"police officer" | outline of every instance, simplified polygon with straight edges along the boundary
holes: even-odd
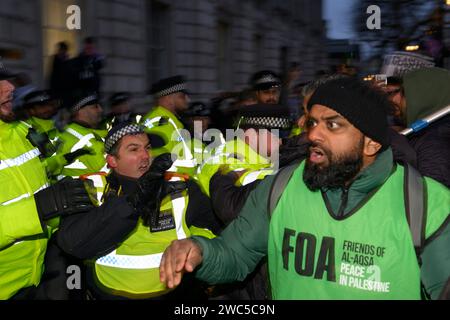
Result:
[[[33,90],[23,97],[23,102],[20,108],[16,108],[15,113],[18,118],[22,119],[23,124],[29,127],[27,137],[39,150],[41,159],[45,165],[48,177],[52,178],[60,174],[65,165],[69,165],[79,157],[90,152],[88,148],[81,149],[64,153],[55,154],[58,147],[57,138],[59,131],[55,128],[55,123],[52,118],[57,112],[57,101],[48,90]]]
[[[193,156],[191,148],[189,145],[188,136],[183,135],[184,126],[180,120],[181,114],[188,109],[189,98],[186,86],[186,81],[184,77],[180,76],[171,77],[163,79],[153,84],[151,91],[156,100],[156,106],[142,118],[141,123],[147,128],[144,130],[152,136],[152,152],[155,157],[160,154],[169,152],[177,155],[178,159],[174,164],[173,170],[180,172],[181,171],[189,173],[193,173],[197,164]]]
[[[289,118],[289,110],[279,105],[256,104],[241,109],[237,129],[235,138],[227,141],[213,150],[210,158],[206,159],[199,168],[197,176],[200,185],[205,194],[210,195],[213,201],[216,197],[215,190],[219,199],[227,199],[217,194],[225,191],[222,184],[225,178],[222,174],[227,174],[228,178],[233,178],[235,182],[242,186],[248,185],[256,180],[261,179],[265,176],[274,172],[274,164],[271,160],[278,160],[278,151],[281,144],[281,138],[285,137],[292,126],[292,122]],[[218,206],[216,213],[220,215],[221,211],[234,217],[239,211],[229,207]],[[217,187],[211,188],[210,180],[217,174],[216,180],[219,180]],[[228,222],[229,218],[222,217]],[[273,131],[275,128],[278,132]]]
[[[211,123],[211,109],[204,103],[200,101],[190,103],[189,108],[186,112],[183,113],[182,119],[184,123],[190,132],[192,136],[197,139],[202,140],[203,135],[206,130],[210,127]]]
[[[210,137],[207,132],[210,128],[212,120],[211,117],[211,108],[201,101],[191,102],[188,110],[183,113],[182,120],[189,132],[191,137],[189,146],[197,163],[200,164],[210,157],[210,153],[217,140],[220,141],[224,141],[223,136],[218,130],[214,131],[220,136],[213,136],[210,143],[206,145],[202,143],[204,139],[209,139]]]
[[[0,65],[0,180],[2,184],[2,190],[0,197],[0,299],[19,298],[46,298],[45,294],[39,286],[44,269],[44,257],[49,239],[59,222],[59,216],[74,214],[92,208],[92,204],[82,182],[78,180],[65,179],[54,185],[49,187],[44,164],[40,160],[40,150],[27,139],[30,127],[21,122],[14,121],[14,115],[12,111],[12,93],[14,88],[8,80],[13,76]]]
[[[257,72],[253,74],[249,81],[255,93],[256,99],[258,103],[263,104],[278,104],[280,99],[281,85],[281,81],[276,73],[272,71],[268,70],[263,70]]]
[[[169,290],[159,282],[159,263],[162,253],[172,240],[185,238],[197,233],[209,237],[213,236],[210,230],[217,232],[220,227],[214,217],[208,200],[200,191],[196,184],[182,175],[174,173],[170,174],[164,173],[172,164],[170,154],[163,154],[154,159],[150,155],[149,139],[140,125],[123,123],[113,128],[106,137],[105,146],[108,165],[112,170],[109,175],[97,174],[87,176],[97,184],[103,181],[104,187],[99,197],[101,206],[83,215],[63,220],[58,238],[59,243],[66,251],[79,258],[92,260],[88,280],[91,293],[97,299],[132,298],[168,298],[174,295],[181,295],[181,291],[167,296]]]
[[[56,154],[68,154],[82,149],[86,150],[85,154],[81,155],[72,163],[65,165],[61,172],[60,177],[68,176],[77,177],[81,175],[102,171],[107,171],[103,148],[104,138],[107,132],[97,128],[102,118],[102,108],[98,101],[98,97],[95,93],[88,95],[84,94],[75,99],[70,109],[72,120],[58,136],[57,142],[59,146]]]
[[[129,92],[116,92],[111,95],[109,99],[109,103],[110,111],[106,116],[102,123],[101,127],[107,129],[108,131],[115,125],[119,124],[123,122],[130,122],[130,121],[138,123],[142,117],[141,115],[133,112],[130,103],[132,97]]]
[[[24,96],[22,107],[27,124],[28,122],[38,132],[47,134],[50,139],[54,139],[57,134],[57,129],[55,128],[55,124],[51,117],[55,116],[58,110],[57,100],[52,97],[51,93],[47,90],[34,90]]]

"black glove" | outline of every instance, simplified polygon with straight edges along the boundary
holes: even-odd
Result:
[[[68,164],[72,163],[74,160],[81,156],[88,154],[94,154],[94,151],[90,148],[84,147],[86,148],[82,148],[70,153],[64,155],[64,157],[66,160]]]
[[[143,176],[138,179],[137,188],[136,192],[132,194],[127,196],[127,200],[132,207],[136,210],[140,212],[146,207],[148,203],[151,199],[156,197],[161,191],[164,180],[164,172],[172,166],[171,155],[166,153],[159,156],[154,159],[149,169]]]
[[[185,187],[184,182],[179,182],[169,183],[164,180],[164,173],[171,167],[173,162],[171,154],[165,153],[155,158],[152,163],[148,172],[138,179],[138,186],[136,192],[128,196],[127,199],[131,206],[140,213],[143,219],[144,225],[148,226],[156,222],[159,214],[159,209],[161,201],[166,195]]]
[[[149,169],[149,172],[159,173],[162,175],[171,167],[173,163],[172,159],[173,155],[169,153],[164,153],[153,159],[152,163]]]
[[[38,192],[34,195],[38,213],[43,220],[47,220],[57,216],[64,216],[78,213],[88,211],[94,208],[94,206],[85,187],[85,183],[92,184],[92,181],[88,180],[84,181],[67,177],[51,186]]]

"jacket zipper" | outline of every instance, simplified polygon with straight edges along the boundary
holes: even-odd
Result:
[[[347,206],[348,200],[348,193],[349,189],[348,188],[344,188],[341,197],[341,204],[339,210],[337,214],[337,217],[342,217],[344,216],[344,212]]]

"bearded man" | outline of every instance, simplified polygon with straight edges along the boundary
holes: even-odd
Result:
[[[388,100],[358,79],[346,78],[330,81],[320,86],[313,94],[308,104],[307,134],[311,145],[308,159],[295,165],[282,188],[276,183],[285,170],[263,180],[248,198],[238,218],[229,225],[218,238],[211,240],[200,237],[175,242],[165,251],[160,268],[160,279],[170,287],[178,286],[184,273],[196,270],[196,277],[210,283],[223,283],[244,279],[264,256],[268,256],[270,285],[273,299],[421,299],[421,286],[433,299],[448,298],[450,267],[448,244],[450,240],[449,214],[450,210],[450,194],[448,189],[431,178],[421,177],[412,167],[395,164],[389,142],[387,118]],[[412,200],[417,200],[423,195],[424,216],[422,228],[416,229],[412,227],[418,207]],[[410,180],[418,182],[415,186],[416,196],[411,198]],[[425,240],[424,246],[416,246],[417,232]],[[272,201],[275,192],[282,192],[277,202]]]

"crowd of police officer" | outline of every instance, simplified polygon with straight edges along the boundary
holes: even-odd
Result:
[[[61,95],[50,90],[38,90],[31,85],[21,86],[18,80],[22,75],[15,74],[2,65],[0,70],[1,98],[0,128],[1,132],[0,159],[0,176],[4,186],[1,197],[0,294],[1,299],[94,299],[207,297],[213,291],[205,286],[188,284],[185,291],[168,292],[159,281],[158,266],[162,253],[172,240],[199,234],[213,238],[237,214],[251,188],[237,196],[234,191],[225,197],[233,199],[226,207],[221,203],[220,190],[228,193],[236,185],[244,187],[276,170],[270,158],[271,153],[279,152],[280,137],[260,129],[278,129],[285,138],[291,134],[292,116],[288,109],[267,104],[278,104],[281,82],[275,73],[268,71],[259,72],[251,79],[253,88],[244,95],[227,95],[213,101],[216,105],[233,98],[226,111],[216,107],[215,112],[202,103],[190,103],[186,80],[180,76],[163,79],[151,86],[155,104],[146,115],[133,113],[128,92],[114,93],[109,100],[110,113],[104,116],[97,92],[76,90],[68,99],[66,91],[62,105]],[[185,127],[194,129],[194,123],[201,123],[204,131],[213,126],[213,114],[221,112],[222,128],[242,129],[243,135],[227,142],[221,131],[214,146],[204,144],[201,136],[186,136]],[[71,264],[80,267],[80,285],[69,287],[67,269]],[[255,104],[241,113],[240,106]],[[258,153],[258,144],[264,145],[264,152]],[[260,141],[273,140],[271,147]]]

